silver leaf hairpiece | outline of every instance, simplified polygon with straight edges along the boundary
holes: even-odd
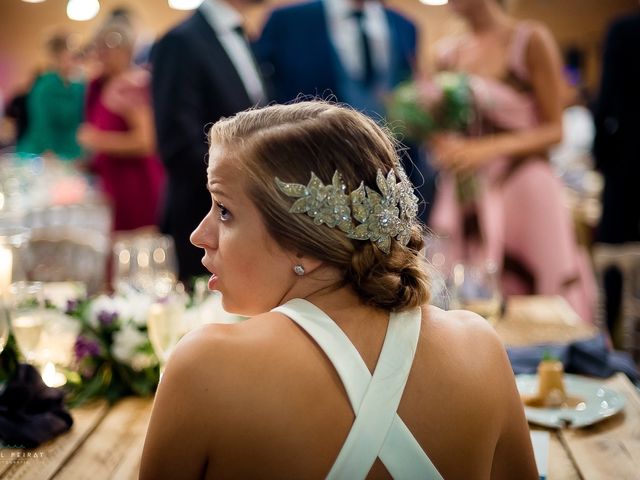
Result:
[[[307,214],[318,225],[324,224],[332,228],[337,228],[346,233],[349,238],[360,240],[369,240],[385,253],[389,253],[392,237],[403,245],[407,245],[411,236],[411,228],[418,211],[418,198],[414,195],[413,187],[402,169],[398,168],[399,182],[393,169],[385,176],[379,168],[376,177],[377,191],[361,183],[357,189],[348,194],[341,175],[338,171],[334,172],[331,184],[324,185],[313,171],[307,185],[283,182],[279,178],[275,179],[278,188],[283,194],[297,199],[290,208],[289,212]]]

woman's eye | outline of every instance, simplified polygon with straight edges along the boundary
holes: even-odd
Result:
[[[230,216],[230,213],[222,203],[216,202],[215,204],[218,211],[218,216],[220,220],[225,221],[229,220]]]

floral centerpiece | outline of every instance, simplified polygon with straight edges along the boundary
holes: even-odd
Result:
[[[142,294],[130,293],[126,296],[117,295],[113,296],[101,295],[91,300],[69,301],[66,313],[80,322],[81,329],[74,346],[74,359],[67,372],[68,405],[75,406],[93,398],[103,397],[112,403],[124,396],[131,395],[147,396],[154,392],[159,379],[158,359],[155,355],[147,334],[146,318],[152,300],[147,296]]]
[[[66,377],[66,403],[72,407],[97,398],[106,398],[111,404],[125,396],[132,395],[145,396],[154,393],[159,380],[158,360],[149,341],[146,323],[148,310],[152,302],[149,296],[133,292],[126,295],[101,295],[92,299],[82,298],[65,300],[66,303],[46,301],[47,309],[75,323],[74,334],[78,332],[74,343],[70,363],[60,366]],[[0,378],[10,378],[16,369],[19,349],[11,337],[0,357]]]
[[[54,361],[66,377],[66,404],[73,408],[93,399],[104,398],[113,403],[119,399],[129,395],[144,396],[153,394],[159,381],[159,362],[150,340],[147,325],[149,312],[154,302],[164,303],[168,298],[158,300],[157,296],[140,292],[132,288],[125,289],[120,293],[87,298],[84,292],[71,294],[65,287],[64,293],[54,295],[53,290],[45,288],[46,322],[45,330],[52,330],[42,342],[42,347],[51,347],[48,342],[68,345],[69,355],[63,355]],[[193,297],[189,298],[185,294],[176,292],[177,300],[187,308],[177,321],[178,336],[206,323],[237,323],[245,318],[223,311],[220,294],[207,292],[205,280],[196,282]],[[0,384],[13,376],[19,361],[19,349],[11,335],[4,350],[0,355]],[[71,356],[70,360],[60,362],[59,358]],[[62,337],[70,336],[70,341],[62,341]],[[48,351],[47,355],[51,356],[53,351]]]

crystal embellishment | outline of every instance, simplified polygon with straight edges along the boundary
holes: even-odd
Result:
[[[404,246],[408,243],[411,235],[411,228],[418,211],[418,198],[414,195],[413,187],[402,169],[398,168],[399,183],[394,170],[389,171],[386,177],[379,169],[376,178],[377,191],[361,183],[357,189],[348,194],[341,175],[338,171],[334,172],[331,184],[325,186],[313,171],[307,185],[283,182],[279,178],[275,179],[277,187],[283,194],[297,199],[288,210],[292,213],[303,213],[309,215],[317,225],[324,224],[332,228],[337,228],[346,233],[349,238],[360,240],[371,240],[383,253],[389,253],[392,237]]]

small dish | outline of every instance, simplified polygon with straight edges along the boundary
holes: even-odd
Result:
[[[625,398],[622,394],[603,385],[600,381],[569,374],[564,374],[564,383],[566,392],[573,396],[582,398],[584,401],[575,408],[542,408],[525,406],[525,414],[530,423],[552,428],[579,428],[596,423],[617,413],[622,410],[625,404]],[[516,375],[517,386],[521,395],[530,395],[536,393],[538,388],[538,376],[534,374]]]

